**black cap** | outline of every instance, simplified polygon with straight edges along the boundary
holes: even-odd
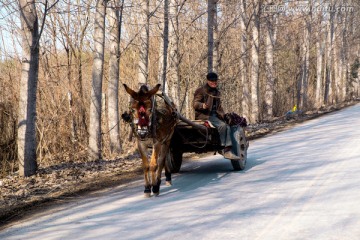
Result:
[[[217,74],[213,72],[209,72],[206,77],[207,77],[207,80],[212,81],[217,81],[218,79],[218,75]]]

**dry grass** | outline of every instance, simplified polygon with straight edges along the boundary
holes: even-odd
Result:
[[[0,139],[0,178],[4,176],[9,173],[13,172],[17,169],[16,162],[16,121],[12,105],[8,103],[0,103],[0,134],[1,132]]]

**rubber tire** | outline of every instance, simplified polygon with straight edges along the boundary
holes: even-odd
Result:
[[[247,156],[247,151],[249,144],[246,138],[243,128],[240,128],[238,138],[239,138],[238,141],[240,143],[238,147],[238,152],[240,152],[240,154],[239,155],[243,158],[239,160],[231,160],[231,163],[235,171],[239,171],[244,170],[246,166]]]
[[[178,173],[180,170],[182,163],[182,157],[183,153],[180,151],[172,149],[169,149],[169,150],[166,156],[166,164],[168,168],[171,173]]]

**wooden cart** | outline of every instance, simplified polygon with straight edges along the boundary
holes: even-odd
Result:
[[[205,122],[200,120],[189,120],[179,115],[181,121],[177,124],[171,141],[170,149],[166,158],[166,163],[172,173],[176,173],[180,171],[182,161],[183,153],[190,152],[197,153],[216,152],[220,153],[223,149],[220,143],[220,139],[219,134],[216,128],[210,127],[211,128],[205,126]],[[242,170],[245,168],[247,157],[247,151],[249,144],[246,138],[245,133],[243,128],[239,126],[231,126],[234,133],[232,137],[233,143],[236,143],[236,150],[235,154],[240,157],[240,160],[229,160],[236,171]]]

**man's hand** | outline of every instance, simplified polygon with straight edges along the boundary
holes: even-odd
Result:
[[[204,102],[202,106],[203,108],[204,109],[208,109],[210,107],[205,103]]]

